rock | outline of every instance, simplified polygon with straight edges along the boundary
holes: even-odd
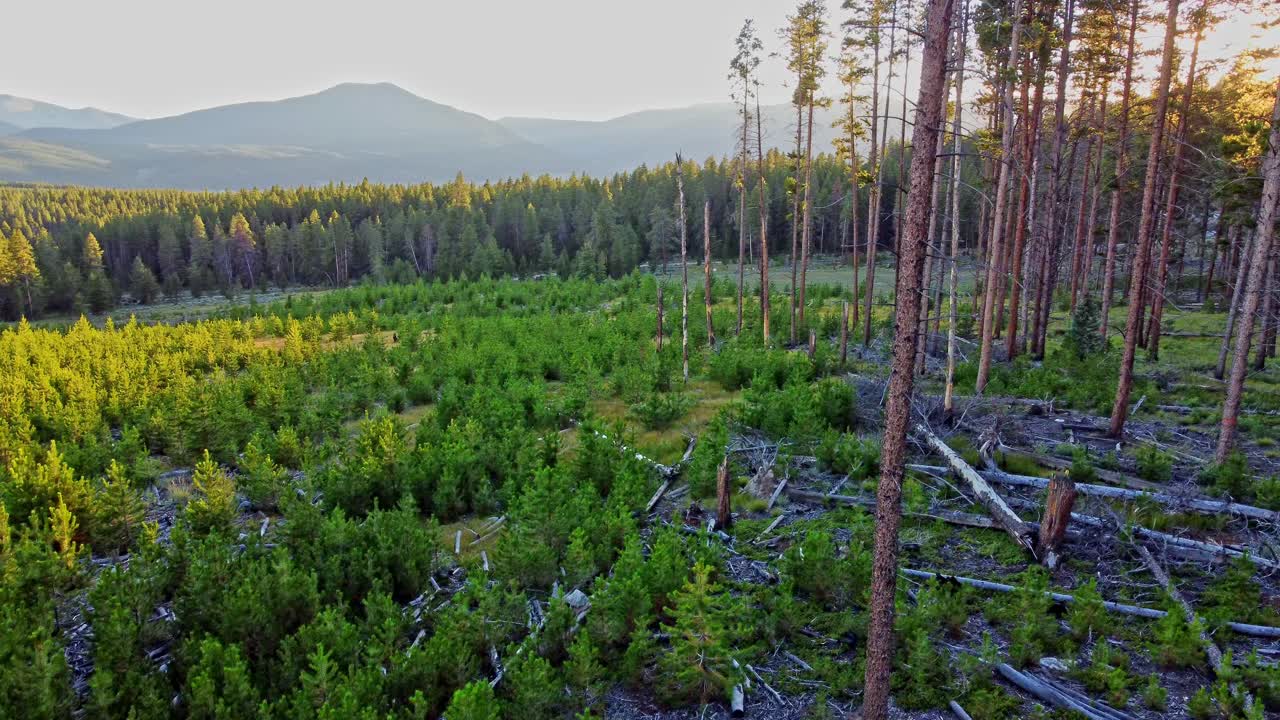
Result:
[[[1059,673],[1066,673],[1071,669],[1065,662],[1055,657],[1047,657],[1039,659],[1039,666],[1044,669]]]

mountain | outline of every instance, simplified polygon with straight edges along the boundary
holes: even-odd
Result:
[[[0,136],[10,135],[21,131],[23,129],[16,125],[4,121],[0,121]]]
[[[460,170],[469,177],[499,177],[530,167],[547,173],[564,170],[555,154],[478,115],[420,98],[392,84],[343,84],[315,94],[276,101],[227,105],[160,119],[136,121],[108,129],[37,128],[0,138],[0,180],[104,185],[126,187],[229,188],[356,182],[364,178],[385,182],[415,182],[452,179]]]
[[[78,129],[102,129],[115,127],[136,120],[134,118],[89,107],[74,109],[40,101],[0,93],[0,134],[6,134],[4,124],[23,129],[42,127],[54,127]]]
[[[543,174],[566,175],[574,171],[602,175],[669,161],[677,150],[693,160],[734,155],[736,147],[737,107],[724,103],[638,112],[604,121],[573,121],[533,118],[505,118],[497,121],[419,97],[390,83],[339,85],[317,93],[283,100],[232,104],[159,119],[133,121],[111,127],[29,127],[0,115],[0,121],[19,126],[15,132],[0,125],[0,182],[37,182],[124,187],[171,187],[187,189],[224,189],[371,181],[405,183],[450,180],[459,172],[474,180]],[[789,148],[794,143],[795,113],[789,105],[764,106],[765,146]],[[833,111],[824,109],[814,116],[814,149],[820,153],[831,148]]]
[[[738,144],[739,108],[732,103],[713,103],[680,108],[643,111],[603,121],[580,121],[514,117],[502,118],[497,122],[528,140],[551,149],[568,158],[575,168],[596,175],[629,170],[641,164],[653,165],[671,160],[676,150],[699,162],[710,156],[734,156]],[[765,147],[793,147],[796,122],[794,107],[788,105],[768,105],[761,108]],[[836,115],[830,110],[817,110],[814,121],[814,147],[817,152],[829,150],[836,131],[831,127]]]

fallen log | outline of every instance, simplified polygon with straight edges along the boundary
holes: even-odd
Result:
[[[948,579],[978,589],[996,592],[1012,592],[1020,589],[1015,586],[978,579],[906,568],[899,570],[903,575],[920,579]],[[1103,601],[1103,607],[1110,612],[1123,615],[1151,619],[1158,619],[1164,617],[1166,612],[1162,610],[1111,602]],[[1280,627],[1265,626],[1234,622],[1229,622],[1228,627],[1241,634],[1254,637],[1273,638],[1280,638]],[[1044,593],[1056,602],[1068,604],[1076,600],[1073,596],[1055,592]]]
[[[1128,531],[1135,535],[1161,544],[1167,547],[1189,551],[1211,559],[1246,557],[1256,565],[1268,568],[1280,568],[1280,563],[1243,550],[1215,543],[1195,540],[1153,530],[1140,525],[1129,525]],[[1115,524],[1094,516],[1072,513],[1071,521],[1105,530],[1111,531],[1117,528]],[[1016,499],[1010,501],[1017,506],[1035,508],[1037,503]]]
[[[953,700],[948,703],[951,710],[959,720],[972,720],[971,716],[955,701]]]
[[[904,516],[940,521],[959,526],[998,530],[1003,531],[1003,527],[987,516],[942,509],[931,509],[925,512],[904,511]],[[829,502],[846,505],[856,505],[874,510],[876,503],[873,498],[825,493],[795,489],[787,489],[787,495],[802,500],[818,503]],[[1033,531],[1038,530],[1039,524],[1030,522],[1026,525]],[[772,524],[757,539],[757,541],[771,530]],[[1069,531],[1067,537],[1072,538],[1077,534]],[[774,524],[782,519],[778,517]]]
[[[1101,480],[1111,484],[1126,487],[1137,490],[1145,490],[1159,492],[1165,489],[1163,485],[1134,477],[1115,471],[1094,467],[1094,474]],[[1054,470],[1069,470],[1073,463],[1064,459],[1005,448],[1001,451],[1003,455],[1023,458]]]
[[[766,505],[766,511],[771,511],[778,498],[785,490],[789,481],[789,473],[784,473],[783,478],[775,488]]]
[[[986,508],[993,518],[1014,540],[1036,558],[1036,553],[1032,532],[1021,519],[990,486],[978,472],[967,463],[951,448],[923,424],[916,424],[915,431],[926,440],[927,444],[940,454],[955,473],[967,482],[978,501]]]
[[[1063,709],[1079,713],[1090,720],[1126,720],[1133,717],[1094,702],[1083,702],[1076,700],[1052,685],[1015,669],[1005,663],[998,663],[995,667],[998,673],[1005,679],[1022,690],[1043,701]]]
[[[1078,483],[1075,490],[1082,495],[1123,500],[1135,500],[1146,497],[1169,508],[1191,510],[1201,514],[1228,514],[1251,519],[1280,523],[1280,512],[1223,500],[1215,500],[1199,497],[1186,497],[1160,492],[1149,492],[1085,483]],[[1049,481],[1043,478],[1008,473],[1001,471],[984,471],[979,474],[990,482],[1002,485],[1048,489]],[[915,464],[908,464],[906,469],[933,473],[946,472],[949,468]]]
[[[745,695],[742,685],[738,684],[733,687],[731,699],[731,717],[743,717],[745,713],[744,707]]]

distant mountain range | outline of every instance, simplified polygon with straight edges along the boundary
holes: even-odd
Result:
[[[0,94],[0,182],[40,182],[121,187],[163,187],[211,189],[356,182],[366,177],[373,181],[407,183],[450,180],[460,171],[476,180],[548,173],[562,175],[578,172],[601,175],[668,161],[677,150],[695,161],[732,154],[736,145],[737,109],[728,103],[639,112],[604,121],[574,121],[532,118],[504,118],[496,121],[428,100],[388,83],[339,85],[319,93],[276,101],[233,104],[154,120],[138,120],[91,108],[75,110]],[[794,109],[783,104],[763,107],[766,147],[788,147],[795,128]],[[831,110],[815,115],[814,150],[829,150],[833,134]]]

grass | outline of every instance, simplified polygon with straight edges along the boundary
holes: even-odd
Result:
[[[682,417],[661,430],[646,430],[629,416],[629,406],[619,397],[599,397],[590,401],[589,406],[593,413],[603,420],[610,423],[621,421],[634,438],[637,450],[663,464],[671,464],[678,461],[687,448],[687,436],[699,434],[721,409],[738,399],[742,393],[726,391],[716,382],[704,379],[691,379],[684,391],[694,402],[690,410]]]

